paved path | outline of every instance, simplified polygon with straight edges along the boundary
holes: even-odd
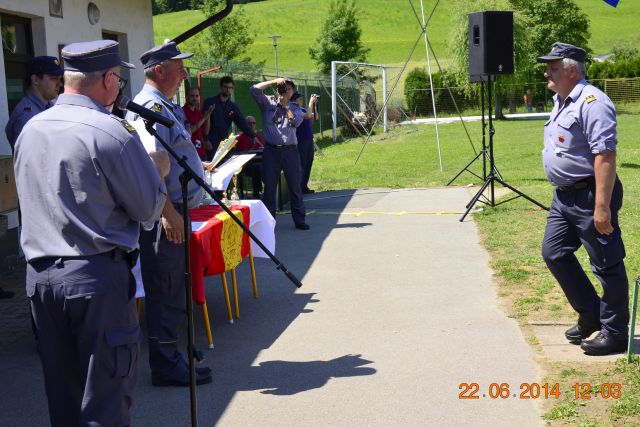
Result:
[[[535,401],[513,398],[489,399],[490,383],[507,383],[516,394],[521,384],[541,381],[530,350],[516,323],[499,310],[486,252],[480,247],[476,226],[472,221],[459,222],[460,215],[473,190],[463,188],[417,190],[366,190],[320,193],[307,198],[311,231],[294,230],[290,215],[278,215],[276,256],[305,283],[296,290],[269,260],[257,260],[260,300],[253,300],[245,266],[239,270],[241,318],[232,325],[227,323],[218,278],[209,279],[207,292],[216,349],[206,350],[200,310],[196,310],[196,340],[215,372],[213,384],[198,388],[199,425],[245,426],[412,425],[532,426],[541,424]],[[46,426],[46,406],[41,383],[42,373],[28,335],[0,356],[0,426]],[[152,388],[144,349],[132,422],[138,426],[189,426],[189,390]],[[459,400],[460,383],[479,383],[479,400]]]

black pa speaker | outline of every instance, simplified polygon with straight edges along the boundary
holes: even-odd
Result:
[[[484,11],[468,14],[469,75],[473,82],[474,76],[504,74],[513,74],[514,70],[513,51],[514,38],[513,33],[513,11]]]

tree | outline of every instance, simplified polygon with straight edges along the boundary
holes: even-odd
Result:
[[[361,31],[357,16],[358,11],[355,5],[355,0],[332,0],[327,17],[315,42],[313,47],[309,48],[309,55],[316,63],[319,71],[326,74],[331,72],[331,61],[349,61],[366,62],[366,56],[370,49],[364,47],[360,39]]]
[[[514,74],[502,76],[496,82],[496,117],[502,117],[502,98],[505,86],[509,84],[530,82],[541,78],[543,67],[537,64],[536,58],[549,52],[553,43],[559,41],[583,47],[589,53],[588,40],[590,36],[588,18],[572,0],[559,1],[555,0],[478,0],[471,2],[464,0],[457,0],[451,34],[451,49],[454,55],[457,84],[464,87],[470,92],[477,89],[468,82],[468,13],[485,10],[514,10]]]
[[[250,58],[240,58],[254,41],[256,37],[256,33],[252,28],[243,8],[235,6],[229,15],[193,39],[187,46],[194,50],[199,60],[209,64],[216,63],[220,65],[227,65],[231,60],[238,59],[249,62]],[[202,0],[202,11],[205,16],[209,17],[223,9],[226,4],[226,0]]]

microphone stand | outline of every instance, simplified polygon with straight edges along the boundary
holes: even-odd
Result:
[[[184,171],[180,176],[182,196],[182,213],[184,221],[185,275],[185,282],[188,328],[188,338],[187,353],[189,361],[191,420],[192,427],[198,426],[197,413],[196,378],[195,374],[194,353],[193,301],[192,296],[192,286],[190,266],[190,221],[188,203],[188,180],[193,180],[209,194],[218,204],[269,257],[276,265],[276,269],[281,270],[296,287],[300,288],[302,284],[294,274],[288,270],[244,224],[241,220],[237,218],[227,206],[222,203],[219,197],[187,163],[185,157],[180,157],[170,145],[160,137],[154,128],[154,121],[144,120],[146,129],[164,148],[177,162]]]

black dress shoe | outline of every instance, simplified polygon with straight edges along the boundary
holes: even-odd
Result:
[[[570,343],[577,345],[581,344],[582,340],[587,338],[595,332],[600,330],[601,326],[599,322],[597,323],[589,323],[578,321],[578,323],[572,327],[565,331],[565,336]]]
[[[592,355],[597,356],[623,352],[627,349],[627,344],[626,340],[617,339],[617,338],[599,333],[594,339],[588,340],[584,340],[581,345],[581,349],[588,355]]]
[[[306,223],[302,222],[304,223],[296,223],[295,226],[296,229],[305,230],[309,230],[310,228],[310,226]]]
[[[152,376],[152,385],[157,386],[176,386],[180,387],[189,386],[190,382],[189,374],[187,371],[184,375],[178,378],[167,379],[153,378]],[[211,373],[199,373],[198,371],[206,368],[196,368],[196,385],[200,385],[207,384],[212,382],[212,378]]]

